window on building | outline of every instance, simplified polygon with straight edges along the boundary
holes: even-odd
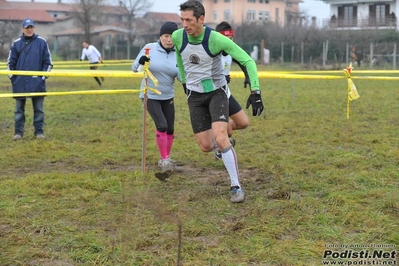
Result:
[[[269,21],[270,13],[267,11],[259,11],[258,14],[258,19],[262,21]]]
[[[224,0],[225,4],[226,3],[230,2],[230,0]]]
[[[214,1],[214,3],[217,3],[219,1],[215,0]]]
[[[247,21],[255,21],[255,17],[256,13],[254,10],[248,10],[247,13]]]
[[[339,26],[356,26],[357,24],[357,6],[351,6],[350,5],[346,6],[338,7],[338,16]]]
[[[348,6],[344,7],[344,21],[348,23],[349,25],[349,22],[353,20],[353,6]]]
[[[248,0],[248,3],[255,3],[257,1],[255,0]]]
[[[259,3],[263,3],[263,0],[259,0]]]
[[[373,5],[369,5],[369,26],[385,25],[388,23],[394,23],[394,17],[390,16],[390,5],[388,4],[377,4]]]
[[[386,13],[385,5],[376,5],[376,21],[379,23],[384,23],[385,19]]]
[[[117,35],[116,39],[117,37],[117,43],[120,44],[125,44],[126,43],[125,36],[123,35]]]
[[[231,19],[231,17],[230,10],[224,10],[224,20],[227,21]]]
[[[265,21],[269,21],[270,17],[270,12],[268,11],[264,11],[264,19]]]
[[[213,11],[213,21],[215,21],[216,23],[217,19],[217,11]]]
[[[103,47],[106,49],[110,49],[111,39],[111,35],[108,34],[104,36],[104,42]]]

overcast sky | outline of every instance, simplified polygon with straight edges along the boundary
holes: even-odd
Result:
[[[320,0],[303,0],[303,3],[300,3],[299,6],[301,12],[305,12],[309,17],[315,16],[317,19],[317,25],[321,25],[322,18],[323,19],[329,18],[329,6]],[[186,0],[155,0],[153,5],[150,11],[158,12],[179,13],[179,5]]]

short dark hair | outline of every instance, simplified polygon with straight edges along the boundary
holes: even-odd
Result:
[[[225,30],[232,30],[232,29],[231,25],[227,22],[225,21],[223,21],[217,25],[215,29],[215,31],[219,32]]]
[[[196,0],[190,0],[185,2],[180,5],[180,11],[188,11],[192,10],[193,12],[193,14],[198,20],[201,15],[205,16],[205,9],[201,2]]]

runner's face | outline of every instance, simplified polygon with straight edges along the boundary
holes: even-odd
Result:
[[[204,16],[202,15],[197,19],[194,15],[194,11],[190,10],[186,10],[188,11],[181,11],[181,20],[183,24],[183,27],[188,35],[195,37],[199,36],[201,33],[203,28]]]
[[[172,48],[174,45],[171,38],[172,35],[170,34],[164,34],[160,36],[160,40],[162,44],[163,47],[167,49],[170,48]]]

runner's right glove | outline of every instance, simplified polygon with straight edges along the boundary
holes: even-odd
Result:
[[[259,90],[253,90],[255,91],[251,91],[251,93],[247,101],[246,108],[248,109],[251,104],[252,106],[253,116],[260,116],[264,108],[262,101],[261,95]]]

